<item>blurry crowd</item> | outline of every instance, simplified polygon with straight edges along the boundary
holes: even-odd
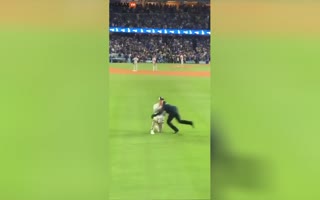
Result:
[[[114,3],[110,5],[110,26],[149,28],[163,28],[198,29],[209,29],[210,25],[210,8],[204,5],[192,6],[181,5],[178,10],[175,6],[163,5],[158,4],[154,5],[148,4],[143,7],[139,5],[135,8],[129,8],[128,3]]]
[[[133,34],[127,34],[112,33],[110,36],[110,47],[109,51],[111,55],[117,55],[117,57],[123,57],[126,61],[130,61],[134,56],[138,56],[141,63],[142,62],[146,62],[147,60],[151,60],[153,56],[157,56],[158,62],[169,63],[178,63],[180,55],[184,55],[184,62],[193,61],[197,63],[201,61],[208,62],[210,59],[210,37],[200,36],[196,36],[162,35],[155,35]]]
[[[157,57],[158,62],[169,63],[176,63],[180,62],[180,55],[184,55],[184,62],[192,61],[191,62],[199,63],[200,61],[209,63],[210,59],[210,37],[206,36],[178,35],[137,34],[119,33],[110,33],[110,44],[109,49],[111,62],[115,61],[115,58],[121,58],[122,61],[126,62],[130,62],[134,56],[139,56],[139,62],[150,61],[154,55]],[[210,8],[204,5],[192,6],[181,5],[178,10],[175,6],[156,5],[151,5],[149,4],[144,7],[139,5],[135,8],[129,8],[128,3],[112,3],[110,6],[110,26],[130,27],[149,28],[162,28],[185,29],[210,29],[209,23]]]

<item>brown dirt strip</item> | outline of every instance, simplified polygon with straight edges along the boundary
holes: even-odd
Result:
[[[209,71],[197,72],[191,72],[187,71],[183,72],[179,71],[159,71],[143,70],[139,70],[136,72],[133,71],[128,69],[112,68],[110,66],[109,71],[110,73],[115,74],[127,74],[146,75],[155,75],[174,76],[180,76],[199,77],[210,77],[210,73]]]
[[[192,65],[186,64],[188,65],[181,65],[178,64],[170,66],[172,68],[193,68],[206,66],[204,67],[210,67],[210,65],[208,64],[202,64]]]

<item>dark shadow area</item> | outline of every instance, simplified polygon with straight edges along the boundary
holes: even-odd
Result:
[[[221,199],[225,199],[223,194],[225,189],[234,188],[239,189],[250,192],[255,191],[264,192],[268,187],[268,182],[270,170],[268,163],[264,160],[257,157],[253,157],[249,155],[245,155],[232,151],[230,146],[227,141],[226,137],[226,133],[218,126],[218,123],[213,121],[212,117],[211,126],[211,198],[220,200]]]

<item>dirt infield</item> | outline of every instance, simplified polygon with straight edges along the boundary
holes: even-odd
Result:
[[[123,74],[142,75],[154,75],[173,76],[180,76],[199,77],[210,77],[210,73],[209,71],[205,71],[201,72],[200,71],[196,72],[187,71],[181,72],[183,71],[159,71],[143,70],[135,71],[137,72],[128,69],[112,68],[110,66],[109,71],[110,73],[115,74]]]
[[[174,68],[189,68],[204,67],[210,67],[210,65],[208,64],[204,64],[190,65],[182,65],[176,64],[169,67]]]

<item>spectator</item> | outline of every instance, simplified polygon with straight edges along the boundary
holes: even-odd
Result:
[[[205,36],[196,36],[164,35],[153,35],[137,34],[115,33],[110,33],[110,49],[114,51],[110,52],[113,53],[122,54],[119,56],[126,58],[130,57],[132,55],[140,55],[140,62],[144,62],[147,60],[151,60],[153,55],[156,54],[159,59],[159,62],[164,62],[169,63],[180,62],[179,58],[181,54],[185,55],[185,61],[192,61],[197,62],[201,61],[205,62],[209,59],[210,55],[210,38]]]
[[[151,4],[146,4],[144,8],[140,5],[137,5],[136,8],[130,8],[127,3],[111,3],[109,8],[110,14],[110,26],[127,27],[152,28],[166,28],[195,29],[210,29],[210,7],[203,5],[187,6],[189,5],[181,5],[178,10],[176,7],[167,5],[161,6],[158,4],[153,5]]]

